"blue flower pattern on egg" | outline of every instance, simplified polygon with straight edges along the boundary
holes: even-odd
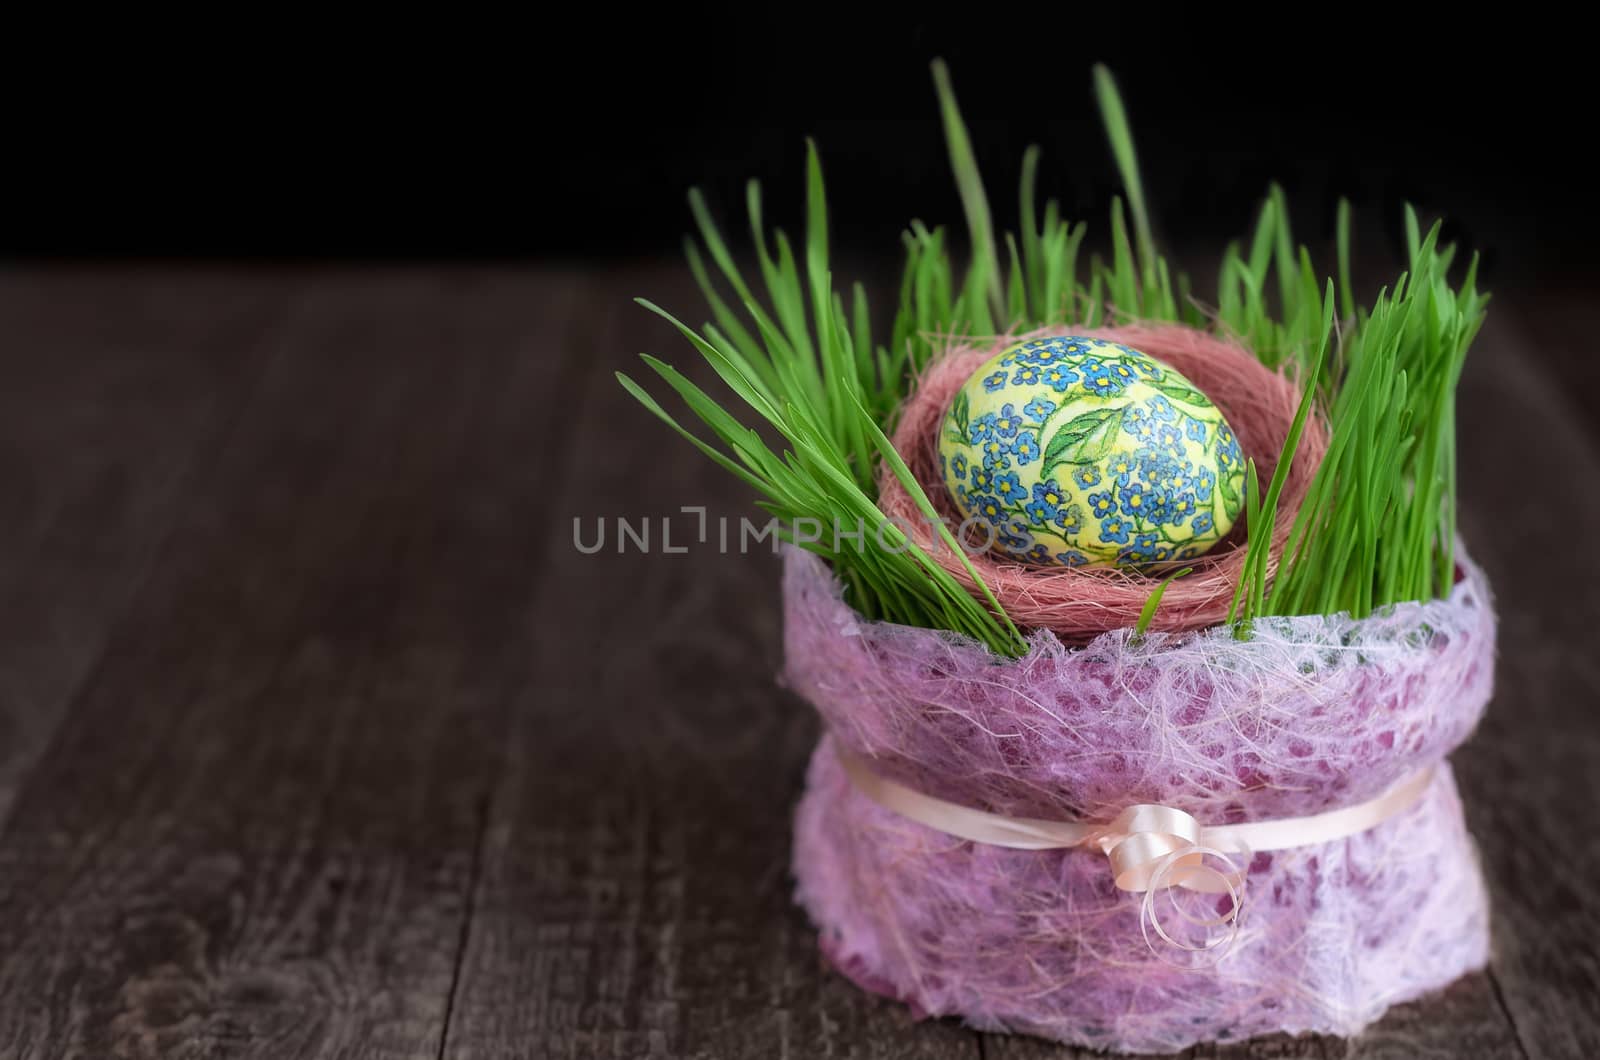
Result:
[[[946,485],[967,514],[990,526],[996,546],[1027,563],[1070,566],[1144,566],[1198,557],[1228,531],[1242,506],[1244,459],[1237,437],[1212,404],[1178,372],[1129,347],[1101,340],[1065,336],[1032,340],[1008,349],[984,366],[953,403],[940,436]]]
[[[1024,413],[1032,424],[1042,424],[1057,407],[1055,402],[1041,397],[1036,397],[1024,406]]]
[[[1022,500],[1028,495],[1019,483],[1019,475],[1015,472],[1008,472],[997,475],[994,483],[996,494],[1002,501],[1011,502]]]

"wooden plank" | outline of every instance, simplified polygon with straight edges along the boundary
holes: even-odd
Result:
[[[1600,572],[1589,553],[1600,534],[1600,443],[1584,421],[1582,398],[1542,367],[1538,340],[1526,327],[1528,316],[1500,305],[1485,330],[1482,349],[1463,381],[1460,450],[1465,535],[1494,585],[1501,620],[1496,700],[1478,734],[1456,758],[1471,826],[1480,843],[1495,905],[1493,977],[1526,1055],[1537,1058],[1600,1055],[1600,901],[1600,773],[1600,731],[1594,709],[1600,698],[1600,659],[1593,650],[1600,621]]]
[[[582,311],[576,283],[562,276],[421,273],[322,274],[312,306],[283,339],[286,352],[185,506],[168,543],[54,742],[22,788],[0,857],[0,1054],[9,1057],[436,1057],[442,1037],[488,794],[496,773],[509,694],[526,686],[526,646],[537,632],[531,604],[549,473],[562,462],[563,386],[580,350],[565,329]]]
[[[0,272],[0,489],[0,695],[0,821],[4,820],[16,787],[51,735],[68,701],[90,668],[168,528],[196,457],[227,426],[272,351],[272,320],[286,320],[301,284],[287,277],[240,279],[229,273],[163,270],[151,273],[79,267]]]
[[[693,361],[682,342],[623,300],[637,290],[691,311],[698,303],[677,273],[619,272],[591,297],[560,277],[326,276],[253,404],[206,466],[95,674],[22,792],[0,858],[0,1056],[678,1056],[1017,1057],[1078,1055],[1026,1039],[974,1035],[949,1021],[918,1023],[825,970],[787,880],[789,817],[816,727],[805,707],[772,687],[778,660],[776,565],[767,555],[716,555],[715,519],[752,514],[743,489],[642,416],[608,376],[641,346]],[[1462,386],[1464,531],[1496,584],[1503,617],[1501,691],[1482,732],[1458,758],[1471,822],[1482,843],[1497,912],[1494,970],[1392,1013],[1361,1039],[1282,1038],[1192,1050],[1188,1056],[1592,1056],[1600,1045],[1595,938],[1596,801],[1593,630],[1600,601],[1592,563],[1529,568],[1528,555],[1563,556],[1600,527],[1600,502],[1577,487],[1600,479],[1595,447],[1500,305]],[[652,554],[577,555],[571,516],[653,519]],[[658,519],[673,515],[674,544],[688,544],[696,523],[683,504],[709,506],[714,540],[685,554],[662,554]],[[1540,459],[1471,424],[1515,422],[1538,435]],[[556,349],[582,359],[581,386],[549,383]]]
[[[674,546],[690,544],[687,554],[639,553],[579,555],[565,531],[546,547],[549,632],[532,646],[535,668],[510,746],[511,764],[492,805],[489,837],[445,1055],[453,1060],[524,1057],[974,1057],[976,1036],[948,1022],[916,1025],[902,1008],[870,998],[822,967],[811,928],[792,902],[789,873],[790,817],[817,729],[809,710],[773,685],[780,658],[776,560],[769,554],[718,555],[716,520],[754,514],[746,490],[655,423],[610,378],[614,367],[636,373],[636,351],[650,349],[686,368],[698,358],[675,333],[640,310],[626,307],[623,343],[605,352],[586,389],[571,475],[551,502],[555,518],[650,518],[658,551],[660,517],[673,516]],[[696,319],[699,300],[677,272],[616,277],[618,297],[641,292]],[[692,544],[699,520],[677,513],[683,505],[709,507],[710,543]]]

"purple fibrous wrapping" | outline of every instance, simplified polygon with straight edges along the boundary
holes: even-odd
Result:
[[[1037,632],[1023,658],[1005,661],[958,634],[865,620],[844,602],[838,584],[817,557],[790,549],[784,570],[786,681],[820,711],[828,730],[813,758],[796,823],[794,862],[800,900],[820,929],[823,950],[838,969],[864,987],[902,1000],[922,1014],[959,1016],[980,1029],[1026,1032],[1094,1048],[1152,1053],[1273,1032],[1355,1034],[1391,1005],[1440,987],[1488,960],[1486,891],[1445,756],[1471,733],[1492,688],[1495,618],[1483,574],[1465,559],[1449,599],[1398,605],[1359,621],[1343,615],[1259,619],[1245,641],[1225,627],[1181,635],[1110,631],[1079,649]],[[1206,825],[1297,817],[1364,802],[1421,768],[1438,765],[1429,789],[1413,807],[1352,838],[1254,855],[1249,861],[1238,936],[1218,961],[1150,947],[1140,928],[1140,896],[1116,889],[1104,856],[1089,850],[1021,851],[960,840],[887,811],[851,787],[830,743],[840,740],[888,778],[938,798],[1012,817],[1106,821],[1133,803],[1158,803],[1188,811]]]

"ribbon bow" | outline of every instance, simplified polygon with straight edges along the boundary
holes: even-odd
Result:
[[[1167,944],[1192,953],[1220,948],[1219,957],[1229,949],[1237,937],[1243,898],[1244,872],[1225,851],[1201,843],[1203,828],[1193,816],[1179,809],[1155,804],[1138,804],[1123,811],[1110,824],[1072,845],[1094,845],[1108,858],[1116,887],[1124,891],[1143,894],[1140,921],[1147,946],[1161,958],[1149,936],[1151,926]],[[1230,909],[1217,917],[1197,917],[1172,900],[1173,912],[1192,925],[1207,929],[1227,925],[1228,931],[1199,944],[1176,940],[1163,926],[1155,910],[1155,894],[1169,887],[1230,896]],[[1205,862],[1211,856],[1228,866],[1225,872]]]

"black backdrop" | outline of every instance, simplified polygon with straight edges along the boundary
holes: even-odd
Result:
[[[1389,29],[1362,34],[1356,16],[1322,27],[1287,12],[1282,24],[1215,10],[1184,23],[1152,7],[1131,18],[1040,23],[993,3],[952,23],[921,16],[889,30],[865,31],[848,19],[815,23],[799,8],[688,25],[669,14],[650,20],[599,10],[579,22],[449,33],[415,25],[402,45],[377,32],[325,46],[309,31],[284,44],[179,49],[180,55],[74,53],[35,73],[13,97],[8,207],[0,248],[8,256],[268,258],[610,258],[673,253],[689,223],[683,194],[695,182],[737,222],[747,176],[764,180],[770,217],[792,228],[799,224],[804,136],[815,136],[825,157],[837,244],[854,252],[892,251],[906,219],[960,223],[927,65],[935,54],[948,59],[1002,224],[1013,225],[1020,153],[1032,141],[1045,149],[1042,188],[1100,232],[1116,181],[1091,97],[1090,64],[1111,64],[1128,102],[1161,232],[1176,246],[1209,245],[1243,231],[1269,178],[1288,187],[1301,234],[1314,240],[1329,233],[1336,194],[1350,195],[1366,228],[1393,246],[1403,200],[1449,219],[1454,234],[1486,252],[1491,283],[1532,282],[1588,266],[1595,229],[1586,133],[1589,71],[1547,26],[1526,46],[1497,30],[1448,42]]]

